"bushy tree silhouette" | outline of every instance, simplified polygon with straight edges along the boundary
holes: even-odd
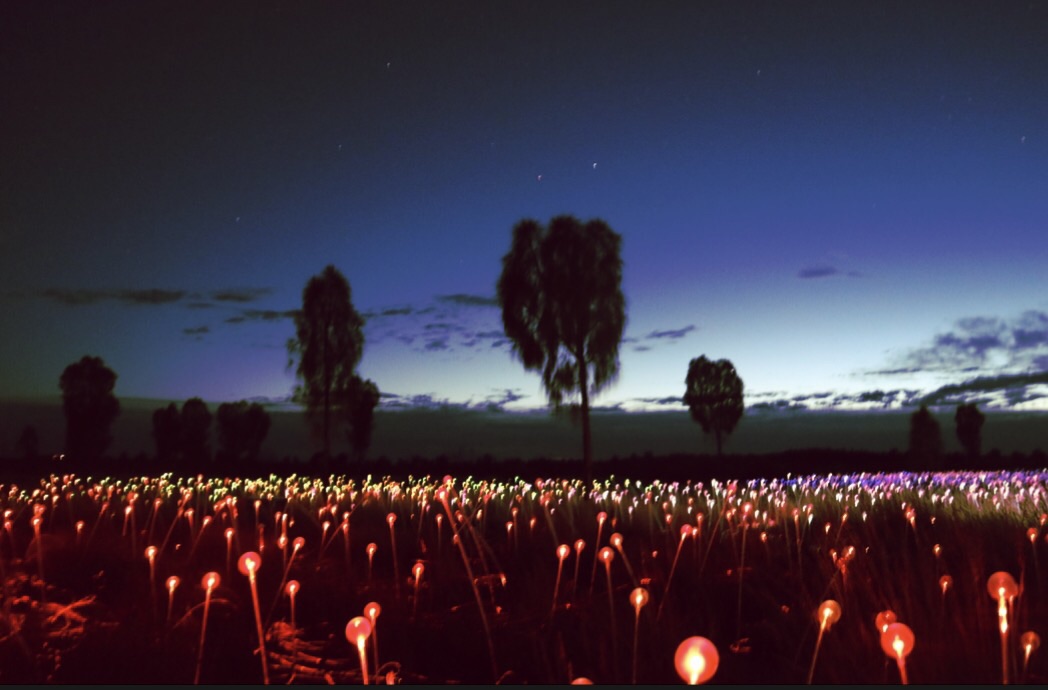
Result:
[[[199,396],[186,400],[183,404],[180,417],[181,437],[181,448],[184,461],[188,467],[199,471],[207,468],[211,458],[210,431],[212,416],[205,403]]]
[[[66,423],[65,452],[75,462],[96,462],[112,444],[111,427],[120,412],[119,402],[113,393],[117,376],[99,357],[84,356],[79,362],[68,365],[61,375],[59,384],[62,391],[64,412]]]
[[[908,450],[911,457],[921,463],[923,468],[933,468],[937,466],[942,452],[942,441],[940,427],[938,422],[925,405],[921,405],[920,409],[912,414],[910,418],[909,446]]]
[[[682,401],[688,406],[693,420],[699,423],[704,433],[713,433],[715,437],[718,457],[722,454],[723,436],[731,434],[740,420],[744,411],[743,394],[743,383],[731,362],[726,359],[711,361],[703,355],[690,361],[685,381],[686,390]]]
[[[173,402],[166,407],[156,409],[152,416],[152,434],[155,444],[157,459],[161,466],[166,469],[173,469],[179,464],[182,441],[181,424],[181,419],[178,407]]]
[[[318,275],[309,280],[303,292],[303,309],[295,315],[296,337],[289,340],[287,346],[289,356],[288,369],[294,367],[297,359],[296,377],[300,383],[296,388],[295,399],[303,403],[314,430],[323,442],[324,458],[331,459],[331,438],[334,416],[337,408],[347,403],[351,395],[354,371],[362,356],[364,341],[362,330],[363,320],[352,305],[350,285],[344,276],[330,264]]]
[[[370,380],[362,380],[358,377],[354,376],[351,399],[347,407],[349,425],[348,440],[358,460],[363,460],[371,442],[374,412],[380,398],[379,391],[375,383]]]
[[[503,269],[496,287],[504,329],[526,370],[540,371],[549,402],[557,410],[568,396],[578,395],[583,438],[583,457],[587,483],[592,482],[592,445],[590,423],[590,398],[615,380],[619,369],[618,350],[626,320],[622,283],[621,237],[602,220],[596,219],[583,223],[573,216],[561,215],[552,219],[546,229],[532,219],[521,220],[514,228],[511,249],[503,258]]]
[[[223,403],[217,408],[216,419],[219,451],[224,460],[233,464],[246,460],[250,461],[257,458],[262,444],[269,431],[271,423],[270,416],[259,403],[249,403],[243,400],[235,403]]]
[[[959,404],[955,413],[956,433],[959,441],[969,457],[978,457],[981,453],[981,446],[982,442],[981,431],[985,419],[983,414],[977,407],[976,403]]]

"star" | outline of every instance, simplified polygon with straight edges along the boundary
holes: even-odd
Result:
[[[542,175],[540,174],[538,175],[537,176],[537,181],[541,182],[542,180]]]
[[[597,164],[595,161],[592,165],[592,168],[595,169],[597,168]]]

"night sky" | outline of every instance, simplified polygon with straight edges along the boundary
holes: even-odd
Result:
[[[1048,410],[1048,3],[1040,2],[478,2],[178,2],[19,2],[4,6],[0,37],[0,398],[56,396],[63,367],[87,354],[101,357],[118,375],[117,396],[170,400],[285,399],[293,385],[285,347],[306,281],[331,263],[348,277],[355,306],[367,318],[361,374],[376,381],[389,408],[440,402],[521,409],[545,405],[538,375],[524,372],[503,336],[494,288],[516,221],[562,214],[603,218],[622,236],[627,320],[620,379],[594,403],[626,409],[680,409],[688,361],[700,355],[731,359],[745,383],[747,405],[850,409],[978,399],[988,407]]]

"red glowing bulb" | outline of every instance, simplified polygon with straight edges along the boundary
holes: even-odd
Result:
[[[899,660],[906,658],[914,647],[915,639],[912,630],[904,623],[895,622],[888,625],[881,634],[880,641],[882,649],[887,656]]]
[[[676,651],[674,659],[675,668],[682,679],[690,685],[701,684],[709,680],[715,673],[719,664],[719,653],[711,641],[706,638],[698,636],[688,638],[681,642]]]
[[[249,552],[242,554],[238,561],[238,570],[245,576],[253,577],[260,567],[261,563],[261,557],[255,552]]]

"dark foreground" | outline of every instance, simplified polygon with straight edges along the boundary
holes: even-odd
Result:
[[[372,683],[567,683],[582,676],[596,683],[683,683],[674,666],[674,652],[684,639],[698,634],[712,641],[720,656],[713,683],[841,683],[897,683],[900,665],[882,651],[875,616],[888,609],[913,631],[916,643],[904,662],[910,683],[938,684],[1048,681],[1041,651],[1023,648],[1023,632],[1047,633],[1048,605],[1041,562],[1048,557],[1045,470],[799,476],[747,481],[660,480],[619,475],[586,487],[578,480],[472,476],[195,478],[168,476],[125,479],[57,475],[0,489],[6,522],[0,545],[4,585],[0,635],[0,683],[194,683],[224,684],[271,683],[361,683],[358,650],[346,640],[345,625],[374,601],[382,607],[366,649]],[[267,657],[263,670],[249,579],[236,566],[246,552],[258,552],[257,591]],[[1007,632],[1001,637],[998,599],[988,595],[987,580],[1001,570],[1018,584],[1006,597]],[[821,603],[837,601],[842,618],[823,632],[816,657]],[[298,580],[294,628],[285,582]],[[631,604],[631,593],[640,586],[650,599],[638,612]],[[221,579],[209,598],[201,581],[211,571]],[[153,570],[145,551],[156,546]],[[608,560],[594,558],[606,546]]]

